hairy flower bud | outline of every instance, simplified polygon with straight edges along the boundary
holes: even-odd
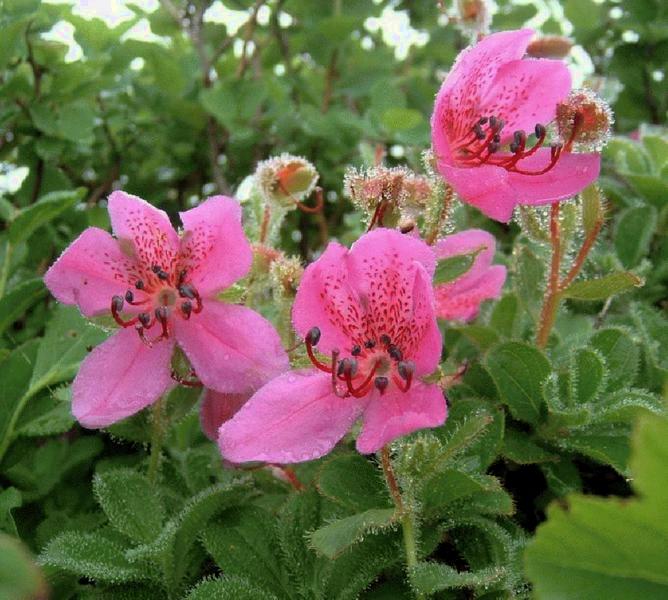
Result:
[[[319,177],[315,168],[310,162],[303,158],[284,153],[279,156],[260,162],[257,167],[255,175],[257,186],[265,200],[286,208],[294,208],[297,202],[302,200],[309,196],[315,187]]]
[[[282,255],[270,264],[270,277],[274,291],[281,296],[286,297],[293,297],[295,294],[304,271],[304,269],[299,258],[294,256],[284,256]]]
[[[457,0],[456,5],[456,10],[457,22],[464,31],[471,34],[483,34],[488,32],[491,21],[491,14],[486,0]]]
[[[592,91],[587,89],[579,89],[572,91],[566,99],[557,105],[556,118],[557,129],[562,140],[567,144],[572,143],[578,150],[589,151],[600,151],[607,142],[610,136],[614,117],[609,105]]]
[[[538,58],[563,59],[569,54],[573,44],[572,40],[564,36],[554,35],[548,35],[535,39],[529,43],[526,53],[529,57]]]

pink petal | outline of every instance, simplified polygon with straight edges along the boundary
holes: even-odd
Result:
[[[543,59],[526,59],[509,62],[500,67],[492,85],[481,101],[481,115],[496,115],[505,121],[502,137],[502,144],[511,139],[515,131],[523,130],[528,134],[533,133],[536,123],[547,124],[555,118],[557,103],[562,100],[569,94],[571,87],[571,77],[568,69],[563,61]]]
[[[436,320],[432,281],[432,277],[426,273],[424,269],[417,267],[413,284],[412,296],[413,312],[408,335],[412,342],[406,346],[409,358],[415,363],[416,368],[415,372],[417,376],[430,374],[435,370],[440,360],[442,348],[442,336]]]
[[[174,329],[178,344],[182,348],[205,387],[224,393],[239,393],[257,389],[270,379],[289,368],[289,362],[278,334],[272,324],[254,311],[246,307],[227,304],[210,299],[204,301],[204,307],[201,313],[192,315],[188,321],[180,318],[174,319]]]
[[[114,233],[118,239],[124,252],[131,256],[135,257],[140,264],[147,268],[157,264],[169,273],[175,260],[179,244],[179,239],[165,212],[153,206],[140,198],[121,191],[115,191],[109,196],[108,209]]]
[[[443,319],[468,321],[474,319],[477,315],[482,301],[499,297],[507,276],[506,266],[496,265],[488,268],[475,279],[468,280],[462,284],[458,281],[435,288],[436,304],[437,315]]]
[[[77,376],[73,383],[72,410],[74,416],[84,427],[91,428],[105,427],[136,413],[154,402],[175,384],[171,377],[170,361],[174,345],[172,340],[163,341],[150,348],[141,341],[133,327],[121,330],[91,351],[82,363]]]
[[[222,424],[232,418],[251,396],[253,394],[248,392],[236,394],[215,392],[214,390],[206,389],[203,396],[200,411],[200,424],[205,435],[214,442],[218,439],[218,430]]]
[[[516,204],[542,205],[574,196],[597,178],[600,170],[600,156],[596,154],[582,154],[564,153],[555,166],[549,171],[541,175],[526,175],[509,172],[500,167],[485,165],[474,168],[458,168],[440,163],[439,169],[446,180],[466,202],[478,208],[489,217],[502,222],[509,222]],[[525,170],[537,171],[545,167],[549,162],[550,149],[540,150],[532,156],[519,162],[518,166]]]
[[[219,444],[223,457],[235,463],[254,461],[290,463],[315,459],[329,452],[350,428],[360,414],[361,406],[358,400],[338,397],[332,393],[331,380],[329,375],[313,370],[287,372],[262,387],[239,411],[233,418],[222,425],[219,432]]]
[[[447,413],[447,406],[442,390],[437,385],[415,382],[408,392],[404,393],[392,386],[381,396],[375,389],[363,416],[363,428],[357,439],[357,448],[359,452],[366,454],[375,452],[391,441],[419,429],[439,426],[444,423]]]
[[[321,332],[321,339],[317,347],[320,352],[327,355],[335,348],[349,352],[354,339],[364,337],[363,313],[358,296],[352,286],[349,273],[349,250],[333,241],[318,259],[307,267],[300,283],[293,307],[292,316],[295,329],[302,339],[312,327],[317,326]]]
[[[97,228],[88,228],[69,246],[47,272],[44,277],[45,284],[57,300],[66,304],[76,304],[86,317],[110,311],[111,300],[114,295],[123,295],[132,281],[132,273],[135,268],[135,262],[122,253],[118,243],[109,233]]]
[[[520,30],[495,33],[487,36],[477,43],[460,53],[454,66],[446,78],[437,95],[431,122],[432,126],[432,142],[437,159],[451,162],[451,153],[449,140],[469,131],[477,119],[490,114],[482,114],[481,102],[494,83],[498,70],[506,63],[520,59],[525,53],[526,48],[534,32],[528,28]]]
[[[229,286],[247,273],[252,263],[252,251],[241,226],[241,207],[236,200],[223,196],[213,196],[193,209],[179,213],[185,230],[181,243],[182,268],[186,268],[189,273],[189,280],[198,290],[201,295],[210,295]]]
[[[535,176],[528,176],[515,173],[509,173],[509,184],[516,195],[518,204],[533,205],[541,205],[564,199],[573,197],[598,178],[600,171],[601,158],[599,154],[593,153],[584,154],[564,153],[553,169],[541,175]],[[518,166],[525,170],[539,169],[546,164],[550,152],[547,148],[529,158],[519,162]]]
[[[367,332],[373,340],[386,333],[403,351],[405,356],[415,362],[418,374],[430,372],[434,369],[440,357],[441,339],[435,317],[431,281],[435,266],[435,256],[433,250],[420,239],[404,235],[395,230],[379,229],[366,234],[353,245],[350,252],[350,278],[358,292],[361,304],[366,314]]]

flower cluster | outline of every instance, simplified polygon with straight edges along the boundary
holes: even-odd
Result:
[[[60,302],[77,305],[85,316],[110,315],[120,328],[84,360],[73,386],[73,414],[85,427],[105,427],[131,415],[154,402],[178,383],[201,384],[205,388],[201,403],[201,427],[208,437],[218,442],[223,457],[233,463],[252,461],[287,463],[316,459],[331,450],[361,420],[356,446],[361,453],[374,453],[395,439],[419,429],[442,425],[448,413],[444,390],[436,382],[443,344],[437,319],[469,321],[477,317],[482,301],[499,298],[506,278],[506,267],[492,264],[496,243],[491,233],[475,228],[437,239],[440,229],[422,239],[417,227],[399,232],[392,212],[415,223],[434,202],[453,193],[494,219],[507,222],[517,204],[540,205],[575,195],[598,176],[600,157],[593,151],[605,140],[613,120],[608,108],[590,92],[571,91],[569,74],[562,61],[522,58],[534,33],[524,30],[492,34],[461,54],[437,95],[432,121],[434,162],[445,184],[398,166],[346,171],[345,192],[370,219],[369,231],[348,247],[331,241],[319,258],[303,269],[300,259],[287,257],[266,242],[271,205],[283,208],[301,203],[313,190],[319,175],[307,160],[285,154],[259,164],[254,181],[267,203],[255,253],[256,265],[266,265],[275,301],[301,340],[293,363],[311,367],[292,369],[278,333],[271,323],[250,307],[222,302],[220,293],[249,273],[254,252],[242,228],[242,206],[234,199],[216,195],[180,215],[183,229],[177,233],[166,214],[137,197],[118,191],[110,195],[108,207],[114,235],[93,227],[84,231],[45,274],[46,285]],[[452,282],[433,284],[437,264],[461,255],[472,256],[470,268]],[[473,19],[485,7],[484,3],[459,2],[460,10]],[[174,367],[177,346],[189,364],[187,378]],[[560,140],[548,146],[549,131],[556,130]]]

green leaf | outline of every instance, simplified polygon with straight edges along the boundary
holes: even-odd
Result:
[[[2,335],[8,327],[18,319],[33,305],[47,293],[41,278],[31,278],[23,281],[17,285],[0,299],[0,335]]]
[[[506,342],[493,347],[488,353],[486,359],[486,365],[498,388],[501,400],[506,404],[515,418],[537,425],[541,419],[545,409],[545,404],[542,388],[543,383],[551,371],[550,363],[547,359],[538,349],[520,342]]]
[[[71,386],[67,386],[59,388],[50,394],[38,396],[30,401],[20,415],[16,430],[17,436],[32,437],[39,437],[64,433],[70,430],[76,422],[71,412]]]
[[[86,356],[90,348],[102,342],[106,337],[106,333],[100,329],[88,324],[86,320],[75,307],[69,307],[60,305],[56,310],[47,327],[46,333],[40,344],[30,385],[33,392],[72,377],[76,372],[82,359]]]
[[[247,579],[233,575],[226,575],[216,579],[206,579],[197,584],[187,595],[184,600],[275,600],[276,596],[257,586]]]
[[[134,541],[142,543],[147,543],[153,541],[161,531],[165,515],[165,509],[159,497],[144,475],[128,469],[118,469],[104,472],[95,476],[93,482],[93,489],[99,503],[107,516],[111,525]]]
[[[290,598],[290,590],[281,567],[279,546],[274,527],[274,517],[268,512],[257,507],[246,507],[228,511],[206,529],[203,536],[204,545],[222,571],[227,574],[248,578],[264,590],[270,590],[284,598]]]
[[[543,263],[527,245],[519,244],[513,253],[513,259],[512,271],[514,275],[513,280],[516,294],[520,302],[524,308],[532,317],[535,322],[537,320],[539,308],[542,300],[545,278],[545,267]]]
[[[582,223],[585,235],[592,233],[602,222],[605,216],[604,204],[599,190],[595,183],[584,189],[581,194],[582,204]]]
[[[577,429],[570,429],[564,437],[553,441],[564,450],[572,452],[578,452],[601,463],[610,465],[623,475],[627,473],[627,465],[629,454],[628,428],[618,425],[595,424]]]
[[[668,422],[665,418],[654,417],[641,420],[633,437],[634,453],[630,468],[634,476],[633,485],[639,494],[636,498],[623,500],[576,495],[566,498],[567,505],[555,504],[550,507],[547,522],[539,527],[535,538],[528,546],[525,556],[526,571],[534,585],[537,598],[544,600],[567,598],[604,598],[611,600],[637,598],[660,598],[668,596],[668,555],[665,551],[668,529],[665,513],[668,497]]]
[[[617,255],[625,268],[631,268],[637,265],[641,258],[647,254],[657,223],[657,212],[654,207],[647,205],[630,207],[621,212],[617,218],[613,239]]]
[[[52,192],[42,196],[38,202],[21,210],[14,219],[9,228],[9,241],[14,245],[26,240],[40,227],[46,224],[82,200],[86,192],[85,188],[79,188],[75,190]]]
[[[369,460],[358,454],[334,456],[323,464],[317,479],[317,487],[320,493],[338,503],[356,512],[361,512],[368,509],[391,506],[391,502],[378,469]]]
[[[15,522],[11,512],[14,508],[20,507],[23,503],[21,493],[14,487],[9,487],[0,491],[0,530],[11,534],[15,536],[18,536]]]
[[[502,337],[509,338],[513,338],[517,329],[519,317],[519,302],[516,294],[506,294],[497,302],[492,312],[490,320],[490,324]]]
[[[616,328],[599,329],[590,339],[590,344],[603,355],[608,372],[607,389],[613,391],[633,383],[636,378],[639,362],[639,351],[636,345],[624,330]]]
[[[350,546],[362,539],[367,531],[376,531],[390,527],[394,525],[395,508],[373,509],[341,519],[335,521],[313,532],[310,536],[311,545],[315,550],[329,558],[333,559]]]
[[[417,565],[410,573],[410,581],[415,590],[421,594],[430,594],[447,589],[474,588],[485,590],[503,581],[507,575],[507,569],[502,566],[493,566],[474,571],[458,571],[446,564],[431,562],[424,562]]]
[[[243,482],[235,482],[230,484],[220,484],[209,487],[188,500],[179,513],[167,522],[157,538],[152,542],[127,551],[127,556],[131,562],[148,560],[162,567],[165,585],[170,589],[176,589],[180,587],[188,565],[186,558],[196,540],[206,525],[215,515],[232,506],[241,503],[248,493]]]
[[[47,597],[47,589],[43,577],[32,561],[23,545],[18,540],[0,533],[0,597],[4,600],[27,600]]]
[[[607,370],[599,353],[589,349],[585,348],[572,352],[569,373],[571,388],[569,395],[573,404],[585,404],[593,401],[597,398],[604,388],[607,378]]]
[[[424,120],[422,113],[418,110],[406,108],[393,107],[385,110],[382,116],[382,125],[391,133],[415,128],[421,125]]]
[[[460,277],[470,270],[474,263],[476,257],[485,247],[481,247],[469,253],[462,254],[440,259],[437,262],[433,282],[434,286],[450,282]]]
[[[506,458],[518,464],[532,464],[555,460],[556,457],[533,441],[530,436],[523,432],[513,429],[507,428],[505,434],[503,446],[501,453]]]
[[[42,565],[56,568],[81,577],[86,577],[96,581],[110,583],[119,583],[143,580],[147,578],[146,570],[132,564],[125,558],[124,549],[120,544],[98,533],[88,533],[69,531],[61,534],[52,540],[45,548],[39,556],[38,563]]]
[[[600,278],[584,281],[578,281],[571,284],[563,293],[563,297],[577,300],[588,301],[597,301],[604,300],[611,296],[630,290],[635,287],[640,287],[645,284],[643,279],[629,272],[620,272],[607,275]]]

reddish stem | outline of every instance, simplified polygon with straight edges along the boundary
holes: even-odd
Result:
[[[536,343],[539,348],[544,348],[547,344],[548,339],[556,318],[557,309],[559,304],[560,287],[561,244],[559,219],[560,207],[560,203],[556,202],[551,205],[550,218],[550,233],[552,252],[550,272],[548,283],[541,312],[539,329],[537,334]]]

